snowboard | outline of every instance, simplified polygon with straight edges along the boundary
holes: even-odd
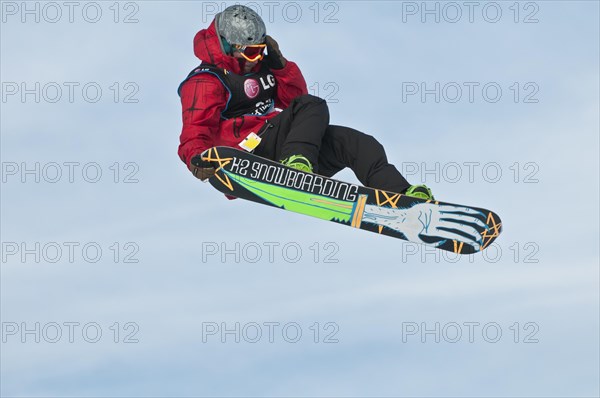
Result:
[[[461,254],[472,254],[486,249],[500,235],[502,224],[498,215],[487,209],[431,200],[426,200],[337,180],[316,174],[303,172],[241,150],[229,147],[213,147],[201,154],[204,160],[212,163],[217,172],[208,180],[212,186],[224,194],[368,231],[379,234],[432,246],[439,249]]]

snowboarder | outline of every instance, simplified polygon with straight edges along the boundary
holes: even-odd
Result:
[[[260,16],[250,8],[234,4],[217,15],[208,28],[198,32],[194,39],[194,53],[202,62],[180,85],[178,91],[181,98],[183,123],[178,154],[196,178],[203,180],[211,177],[215,171],[211,164],[202,160],[201,153],[212,146],[240,147],[259,156],[281,162],[287,166],[307,172],[314,172],[329,177],[347,167],[351,168],[360,182],[366,186],[425,199],[433,199],[432,191],[424,185],[411,185],[387,159],[383,146],[371,136],[348,127],[329,124],[329,110],[325,100],[308,94],[307,85],[298,66],[283,56],[276,41],[266,33],[266,27]]]

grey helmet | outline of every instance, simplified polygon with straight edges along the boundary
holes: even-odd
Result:
[[[241,5],[232,5],[216,15],[217,33],[230,44],[246,45],[257,44],[261,44],[265,42],[266,32],[266,28],[262,19],[255,11],[248,7]]]

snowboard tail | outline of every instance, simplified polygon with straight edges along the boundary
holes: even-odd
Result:
[[[212,186],[225,194],[236,197],[392,237],[433,246],[439,249],[462,254],[471,254],[485,249],[497,238],[502,229],[502,222],[496,213],[485,209],[411,197],[401,194],[361,186],[290,168],[276,162],[230,147],[213,147],[202,153],[203,160],[211,162],[217,171],[209,180]]]

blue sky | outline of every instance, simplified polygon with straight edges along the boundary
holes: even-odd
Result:
[[[191,176],[176,154],[181,124],[177,85],[197,63],[192,51],[192,37],[212,19],[211,10],[222,2],[120,2],[117,16],[113,2],[78,3],[71,23],[62,3],[60,19],[48,3],[38,3],[40,21],[22,11],[20,2],[2,2],[1,51],[2,262],[1,267],[1,396],[597,396],[599,392],[599,195],[599,26],[597,2],[519,2],[517,17],[514,2],[478,2],[470,23],[465,5],[459,20],[446,3],[426,3],[441,10],[438,24],[433,14],[422,14],[422,2],[303,2],[277,2],[268,29],[287,58],[298,63],[313,94],[328,96],[332,123],[350,126],[375,136],[385,145],[389,160],[411,173],[410,182],[426,182],[440,200],[490,208],[502,217],[505,231],[488,253],[457,259],[395,240],[244,202],[231,201]],[[256,344],[229,335],[203,335],[211,324],[234,329],[237,323],[248,332],[258,323],[263,334]],[[402,95],[404,86],[434,88],[439,81],[441,98]],[[37,104],[33,95],[9,94],[14,87],[34,88],[37,81],[47,90]],[[93,323],[103,332],[97,343],[87,342],[80,328]],[[302,338],[293,344],[280,331],[286,325],[301,328]],[[502,96],[494,103],[480,91],[485,84],[502,89]],[[101,87],[101,97],[93,104],[80,89]],[[35,343],[35,333],[21,336],[23,326],[33,330],[39,322],[41,342]],[[54,322],[63,334],[55,344],[48,341]],[[34,249],[40,243],[40,262],[31,253],[21,258],[21,248]],[[54,83],[63,88],[61,100],[51,103]],[[267,337],[269,321],[279,324],[272,343]],[[68,322],[80,323],[71,343],[68,338]],[[439,325],[441,340],[421,332]],[[452,344],[452,327],[459,324],[462,337]],[[38,162],[40,182],[22,168],[34,169]],[[451,101],[456,85],[464,91],[458,102]],[[337,178],[355,181],[351,172],[343,171]],[[73,102],[68,101],[68,85],[75,87]],[[472,342],[466,326],[477,324]],[[257,1],[265,19],[269,5]],[[472,103],[467,96],[469,84],[475,87]],[[57,164],[62,176],[51,182]],[[72,183],[65,162],[74,166]],[[137,343],[122,342],[132,332]],[[503,334],[492,343],[495,327]],[[323,342],[333,332],[337,342]],[[418,334],[406,334],[416,324]]]

